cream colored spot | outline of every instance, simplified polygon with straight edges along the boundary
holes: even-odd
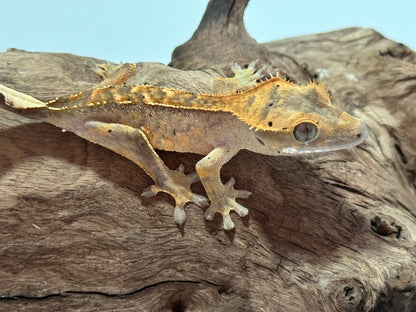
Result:
[[[143,91],[143,86],[139,85],[136,85],[132,87],[130,91],[131,93],[135,93],[138,92]]]
[[[355,82],[359,81],[358,80],[358,79],[354,74],[350,73],[346,73],[344,76],[349,80]]]
[[[82,92],[78,92],[80,93],[73,94],[69,96],[69,100],[71,100],[71,101],[76,99],[82,96],[83,94]]]
[[[48,105],[56,102],[60,99],[58,98],[54,98],[56,99],[48,100],[50,101],[46,102],[46,105]]]
[[[170,97],[175,96],[177,94],[177,90],[170,89],[166,89],[163,91],[165,91],[167,96]]]
[[[132,104],[132,101],[130,100],[126,100],[122,101],[117,101],[117,103],[122,105],[125,104]]]
[[[323,78],[328,78],[330,75],[328,70],[323,68],[319,68],[315,71],[317,71],[318,77],[322,79]]]

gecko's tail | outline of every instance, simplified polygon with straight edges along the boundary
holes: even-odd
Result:
[[[28,95],[9,88],[2,85],[0,85],[0,107],[4,108],[10,111],[33,119],[44,120],[48,115],[48,109],[46,103],[36,99]]]
[[[6,105],[10,107],[14,110],[26,109],[37,108],[42,108],[47,107],[45,103],[30,96],[4,86],[5,85],[0,85],[0,103]]]

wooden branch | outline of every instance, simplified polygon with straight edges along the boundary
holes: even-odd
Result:
[[[244,10],[249,0],[231,1],[226,1],[214,0],[209,3],[206,11],[198,28],[191,38],[184,44],[175,49],[172,56],[171,66],[182,69],[218,68],[230,71],[229,70],[231,63],[237,61],[248,63],[258,58],[263,64],[268,62],[268,51],[257,43],[254,39],[249,36],[244,26],[243,19]]]
[[[176,49],[171,64],[180,69],[212,69],[185,71],[158,64],[138,63],[139,71],[131,83],[148,83],[198,91],[210,91],[213,77],[234,61],[243,64],[258,58],[271,69],[286,73],[300,83],[312,77],[326,83],[333,96],[334,105],[356,114],[368,123],[370,134],[365,143],[351,150],[301,157],[269,157],[242,151],[222,170],[224,181],[234,175],[239,189],[249,189],[254,194],[243,203],[250,210],[249,217],[242,219],[232,215],[237,230],[229,232],[222,231],[220,217],[210,221],[203,220],[203,210],[193,205],[187,207],[188,220],[182,230],[173,223],[173,200],[163,193],[152,199],[143,199],[139,193],[152,182],[140,168],[117,154],[47,124],[39,123],[0,109],[0,311],[74,310],[127,311],[387,311],[414,311],[416,299],[416,195],[415,191],[416,157],[416,132],[413,128],[416,112],[416,57],[413,51],[382,36],[373,30],[356,28],[274,42],[260,46],[245,32],[242,17],[247,1],[212,1],[197,31],[187,44]],[[0,83],[42,99],[53,97],[88,88],[101,81],[95,67],[105,61],[65,54],[27,52],[13,50],[0,54]],[[160,152],[162,157],[172,169],[182,162],[190,172],[200,155]],[[202,186],[196,183],[194,192],[203,193]],[[254,49],[239,49],[243,45]]]

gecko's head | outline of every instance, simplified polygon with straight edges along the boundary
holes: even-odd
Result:
[[[253,105],[249,107],[249,119],[245,121],[251,126],[251,134],[254,138],[257,145],[255,149],[259,152],[272,155],[290,155],[306,153],[331,151],[340,149],[349,148],[361,143],[365,138],[367,133],[366,126],[356,118],[334,107],[331,103],[330,96],[325,87],[314,83],[303,86],[297,86],[275,77],[273,84],[268,84],[264,94],[261,99],[253,100]],[[254,103],[258,106],[253,109]]]

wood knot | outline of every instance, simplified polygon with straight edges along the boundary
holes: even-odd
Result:
[[[382,219],[378,216],[374,216],[370,221],[371,221],[371,226],[373,231],[380,235],[385,236],[389,236],[395,234],[396,234],[396,238],[400,238],[401,230],[402,232],[402,227],[398,225],[395,224],[395,222],[390,222],[390,223],[384,219]]]
[[[184,302],[180,300],[175,300],[177,301],[172,302],[171,311],[174,312],[182,312],[186,311],[186,306]]]
[[[234,289],[228,286],[223,285],[218,288],[218,292],[220,296],[224,299],[229,299],[233,296],[234,292]]]
[[[359,311],[363,311],[364,306],[367,299],[367,293],[362,283],[357,279],[350,279],[346,280],[338,280],[333,282],[330,286],[330,292],[329,297],[331,302],[334,306],[335,311],[352,311],[356,312]]]

